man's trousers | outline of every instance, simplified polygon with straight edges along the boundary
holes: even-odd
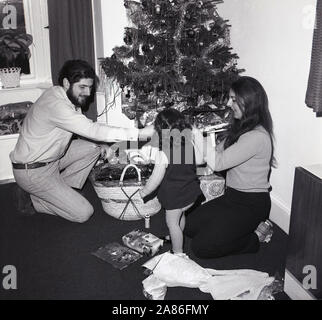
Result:
[[[40,168],[30,169],[13,169],[14,176],[16,181],[19,186],[30,194],[32,202],[36,211],[60,216],[68,220],[81,223],[87,221],[93,213],[93,207],[80,193],[73,189],[81,189],[85,183],[88,176],[91,170],[95,164],[100,154],[100,147],[93,143],[81,139],[77,139],[72,141],[64,156],[60,159]]]

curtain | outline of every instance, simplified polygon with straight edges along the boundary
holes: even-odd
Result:
[[[58,74],[65,61],[72,59],[81,59],[87,61],[94,69],[95,65],[94,36],[93,29],[92,7],[91,0],[48,0],[49,30],[50,36],[51,66],[53,82],[56,86],[58,83]],[[97,118],[97,110],[95,100],[85,113],[87,117],[95,121]]]
[[[306,94],[306,98],[305,102],[308,107],[312,108],[315,113],[316,111],[316,116],[321,117],[322,115],[322,0],[317,0],[316,17],[316,23],[314,31],[313,40],[311,61],[310,74],[309,72],[308,86]]]

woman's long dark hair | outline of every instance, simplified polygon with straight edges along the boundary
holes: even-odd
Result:
[[[275,167],[274,146],[273,124],[270,112],[269,112],[267,95],[263,87],[256,79],[247,76],[243,76],[233,83],[231,87],[232,90],[235,94],[237,103],[243,114],[241,119],[234,119],[229,130],[223,147],[226,149],[237,141],[241,135],[252,130],[257,126],[261,125],[268,133],[271,139],[272,151],[270,162],[270,167]]]

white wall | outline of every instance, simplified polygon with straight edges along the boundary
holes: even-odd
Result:
[[[113,53],[112,49],[116,46],[120,46],[124,44],[123,40],[124,36],[124,27],[128,25],[126,13],[126,10],[123,4],[123,0],[101,0],[102,16],[103,27],[104,33],[103,32],[104,48],[104,57],[109,56]]]
[[[97,58],[110,57],[113,53],[112,49],[116,46],[120,46],[124,44],[123,37],[124,39],[124,29],[129,23],[127,17],[125,8],[123,4],[123,0],[92,0],[93,2],[95,17],[95,21],[99,20],[99,23],[96,23],[96,38]],[[107,79],[105,87],[106,87],[105,92],[97,94],[97,103],[99,114],[106,109],[105,106],[109,105],[107,113],[102,115],[97,121],[106,122],[111,126],[130,127],[134,127],[135,123],[134,120],[130,120],[122,113],[121,104],[121,96],[115,93],[120,92],[120,89],[116,83]],[[109,104],[114,101],[114,104]],[[100,47],[98,50],[98,43]]]
[[[223,4],[219,5],[218,10],[223,17],[230,20],[231,27],[231,45],[240,58],[238,62],[239,67],[247,69],[244,75],[253,76],[261,82],[268,93],[271,111],[275,128],[276,148],[276,157],[278,161],[278,168],[273,171],[271,181],[273,188],[272,196],[276,202],[290,213],[292,197],[294,170],[296,166],[303,166],[311,164],[322,163],[322,118],[316,118],[312,110],[305,106],[305,98],[311,54],[316,0],[226,0]]]

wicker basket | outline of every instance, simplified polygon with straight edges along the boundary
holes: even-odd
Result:
[[[142,186],[140,169],[135,164],[128,164],[123,170],[119,182],[114,181],[102,182],[95,181],[95,177],[91,177],[92,182],[95,190],[102,203],[103,210],[110,215],[115,218],[123,220],[138,220],[147,216],[151,216],[159,212],[161,208],[161,205],[156,197],[145,203],[142,202],[139,192]],[[126,171],[131,167],[135,167],[138,177],[138,181],[129,180],[123,182]]]
[[[224,194],[225,190],[225,179],[222,177],[215,174],[210,174],[212,175],[208,175],[199,177],[200,183],[200,187],[206,199],[204,203],[221,196]]]
[[[20,86],[20,76],[21,68],[19,67],[13,67],[11,68],[6,68],[0,69],[0,77],[2,84],[3,88],[15,88]]]

